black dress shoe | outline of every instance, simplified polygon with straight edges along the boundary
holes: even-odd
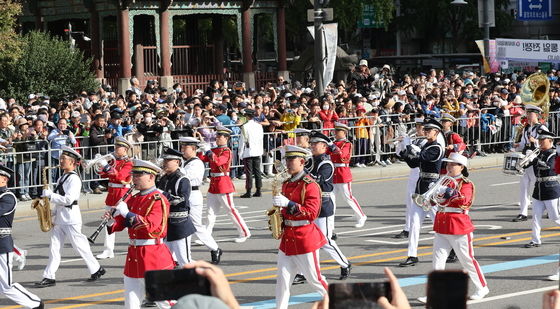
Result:
[[[348,267],[341,267],[341,273],[339,279],[339,280],[343,280],[347,279],[350,275],[351,273],[352,265],[350,264],[349,263]]]
[[[216,265],[220,263],[221,256],[223,252],[219,247],[217,250],[215,250],[211,251],[211,263]]]
[[[249,198],[251,197],[251,193],[250,192],[246,192],[246,193],[240,196],[240,198]]]
[[[458,259],[456,254],[453,249],[452,249],[446,261],[446,263],[455,263]]]
[[[296,274],[296,275],[292,283],[292,285],[296,285],[305,283],[306,281],[306,280],[305,276],[304,276],[300,274]]]
[[[401,239],[404,238],[408,238],[409,234],[409,232],[404,230],[402,231],[398,234],[394,235],[393,238]]]
[[[32,308],[35,309],[44,309],[44,303],[41,299],[39,306]]]
[[[511,222],[516,222],[527,221],[527,216],[520,214],[515,218],[511,220],[513,221]]]
[[[408,257],[406,261],[399,264],[399,267],[404,267],[415,266],[419,261],[417,257]]]
[[[336,241],[337,239],[337,234],[335,233],[333,233],[331,237],[331,240]]]
[[[251,196],[256,197],[261,197],[262,195],[260,190],[258,190]]]
[[[530,248],[539,247],[542,245],[537,243],[536,243],[532,241],[529,243],[524,245],[525,248]]]
[[[41,288],[54,286],[56,285],[56,281],[53,279],[43,278],[42,281],[35,283],[34,287]]]
[[[106,273],[106,270],[102,267],[100,267],[100,269],[90,276],[91,277],[87,279],[88,282],[92,282],[97,280]]]
[[[156,303],[151,301],[143,300],[141,307],[157,307],[157,304]]]

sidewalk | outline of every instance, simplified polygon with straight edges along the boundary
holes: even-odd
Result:
[[[394,164],[386,167],[382,167],[378,165],[364,168],[352,168],[353,180],[355,182],[359,181],[372,180],[384,178],[398,177],[407,176],[411,170],[405,162]],[[476,157],[469,161],[470,169],[478,169],[499,166],[503,164],[504,154],[492,154],[485,157]],[[82,194],[79,202],[80,210],[103,209],[106,193],[98,195],[94,194]],[[36,211],[31,208],[31,201],[27,202],[18,202],[16,212],[16,218],[27,216],[36,216]],[[236,191],[236,197],[245,193],[245,180],[234,179],[234,184]],[[271,191],[272,177],[270,178],[263,178],[263,191]],[[204,194],[208,189],[208,184],[204,184],[201,189]]]

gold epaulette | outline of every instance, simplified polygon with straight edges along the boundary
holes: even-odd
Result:
[[[157,194],[154,194],[154,200],[161,200],[162,199],[160,194],[159,193],[155,193]]]
[[[467,183],[471,183],[471,182],[467,177],[463,176],[462,177],[463,182]]]
[[[307,175],[305,175],[302,179],[305,183],[309,184],[315,182],[315,181],[311,176]]]

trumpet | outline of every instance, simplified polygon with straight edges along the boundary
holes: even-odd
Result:
[[[530,153],[526,154],[526,156],[521,160],[517,161],[516,168],[518,171],[522,171],[524,169],[528,168],[532,161],[534,161],[539,155],[541,151],[538,147],[535,151],[528,150],[528,152],[531,151]]]
[[[93,167],[93,171],[97,174],[100,174],[107,164],[111,164],[113,168],[116,161],[116,160],[115,156],[111,153],[104,155],[97,154],[94,159],[90,160],[84,160],[82,164],[82,165],[86,171],[90,171]]]
[[[414,202],[419,206],[423,208],[424,211],[429,211],[433,205],[440,205],[439,201],[441,197],[441,190],[445,187],[450,187],[457,188],[457,181],[453,178],[449,176],[445,175],[439,178],[437,182],[436,182],[423,194],[416,194],[413,198]]]

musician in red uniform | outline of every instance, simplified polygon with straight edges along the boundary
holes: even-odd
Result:
[[[251,235],[251,234],[244,220],[235,207],[233,201],[233,194],[235,190],[229,174],[232,158],[232,152],[227,146],[232,131],[222,126],[217,126],[216,143],[218,146],[208,151],[203,155],[198,156],[205,162],[209,162],[211,179],[207,198],[208,212],[207,216],[208,220],[208,230],[211,234],[216,220],[216,215],[222,207],[226,208],[231,219],[239,232],[239,237],[234,240],[238,243],[245,242]]]
[[[290,287],[294,278],[298,271],[302,273],[317,292],[324,296],[327,292],[327,283],[320,272],[318,250],[327,243],[325,237],[314,222],[318,217],[321,207],[321,188],[305,170],[304,166],[307,158],[312,155],[309,151],[300,147],[287,145],[285,154],[288,173],[293,176],[283,184],[282,194],[273,197],[273,205],[282,207],[283,227],[283,232],[278,253],[276,295],[276,306],[281,309],[289,307]]]
[[[447,113],[444,113],[440,121],[443,127],[443,132],[445,139],[446,144],[445,153],[445,158],[448,158],[451,153],[457,153],[462,154],[466,149],[466,145],[462,138],[459,134],[452,131],[452,126],[457,122],[456,118]],[[446,173],[445,164],[443,164],[441,174],[445,175]]]
[[[458,153],[452,153],[449,157],[443,160],[447,163],[447,175],[453,178],[457,181],[457,188],[452,183],[450,187],[443,187],[438,190],[439,195],[438,208],[433,228],[435,232],[433,251],[433,266],[434,270],[444,270],[447,258],[451,249],[455,251],[462,266],[468,273],[476,288],[475,293],[471,295],[470,299],[477,300],[484,298],[489,292],[486,281],[479,264],[475,258],[472,241],[473,237],[474,226],[468,214],[472,205],[474,199],[475,189],[474,185],[468,178],[468,159],[464,156]],[[426,299],[420,298],[419,300],[423,301]]]
[[[122,137],[115,137],[115,150],[113,154],[115,158],[115,161],[112,165],[105,161],[99,164],[104,164],[104,168],[100,173],[100,177],[109,179],[107,196],[105,200],[106,210],[110,210],[130,188],[130,184],[132,180],[131,176],[131,172],[133,164],[131,159],[128,156],[128,151],[132,148],[132,144]],[[96,256],[99,259],[114,258],[114,252],[115,234],[109,234],[106,230],[104,245],[104,251],[100,254]]]
[[[346,202],[353,210],[357,218],[357,222],[354,227],[360,228],[363,227],[367,219],[367,217],[360,206],[356,198],[353,196],[351,187],[352,175],[349,165],[352,154],[352,143],[346,139],[349,128],[346,124],[335,122],[335,133],[334,150],[329,151],[330,156],[335,168],[333,179],[334,187],[334,196],[333,200],[336,208],[336,196],[342,196]]]
[[[110,234],[128,228],[129,244],[124,271],[125,309],[139,309],[145,293],[144,275],[145,271],[154,270],[173,269],[174,263],[171,253],[163,241],[167,234],[167,226],[170,204],[161,191],[156,188],[155,183],[156,176],[161,172],[161,168],[148,161],[134,160],[134,166],[132,170],[132,180],[136,188],[140,192],[131,197],[127,202],[120,202],[115,206],[116,211],[113,224],[107,227]],[[159,307],[170,308],[169,302],[158,302]],[[111,212],[107,211],[104,216],[109,217]]]

